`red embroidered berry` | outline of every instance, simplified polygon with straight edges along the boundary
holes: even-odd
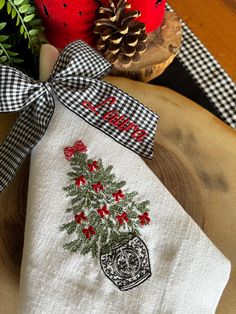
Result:
[[[146,212],[143,214],[138,216],[139,218],[140,223],[142,226],[148,224],[149,224],[150,220],[151,220],[149,216],[148,212]]]
[[[86,180],[84,176],[82,174],[80,177],[75,179],[75,183],[77,187],[80,187],[82,185],[86,185]]]
[[[82,222],[82,220],[86,221],[87,219],[87,218],[84,213],[85,212],[80,212],[80,213],[75,215],[75,221],[79,224],[83,223]]]

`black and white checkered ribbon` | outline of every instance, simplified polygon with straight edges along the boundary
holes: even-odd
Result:
[[[47,128],[54,111],[54,95],[62,104],[89,123],[102,131],[123,145],[144,157],[152,158],[153,144],[158,116],[139,102],[112,85],[100,80],[110,71],[111,67],[109,63],[91,48],[81,41],[75,41],[66,47],[61,54],[48,81],[44,82],[35,81],[16,69],[6,66],[0,66],[0,112],[16,112],[20,111],[21,113],[15,124],[3,143],[0,147],[0,192],[10,182],[20,164],[26,157],[44,134]],[[137,126],[144,130],[146,135],[138,140],[137,136],[131,136],[131,130],[121,131],[114,122],[110,124],[108,120],[103,118],[110,110],[112,115],[118,116],[119,121],[127,120],[134,126],[133,131],[138,136]],[[106,105],[100,106],[108,98],[116,99],[116,101]],[[96,107],[100,109],[96,112],[92,111],[90,107]],[[87,105],[83,105],[84,100]]]
[[[197,37],[189,28],[186,23],[182,22],[183,36],[181,48],[177,57],[181,63],[187,70],[194,80],[200,87],[219,113],[222,119],[233,128],[236,128],[236,85],[230,77],[213,56],[206,48]],[[167,3],[166,9],[170,11],[174,11]]]

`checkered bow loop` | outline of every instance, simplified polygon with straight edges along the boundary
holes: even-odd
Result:
[[[14,176],[18,167],[42,137],[44,135],[54,111],[54,97],[73,112],[123,145],[144,157],[151,158],[152,156],[153,144],[158,116],[139,102],[112,85],[100,80],[110,71],[111,67],[109,63],[91,48],[81,41],[75,41],[66,47],[61,54],[48,81],[44,82],[36,81],[19,71],[8,66],[0,66],[0,112],[20,112],[19,117],[8,135],[0,147],[0,190],[1,192]],[[130,132],[122,132],[116,127],[102,118],[108,109],[107,106],[103,106],[99,109],[99,113],[91,112],[90,108],[82,105],[83,100],[96,106],[112,96],[116,98],[116,102],[109,105],[109,110],[119,113],[119,115],[128,118],[137,125],[141,126],[147,132],[147,136],[140,141],[130,136]]]

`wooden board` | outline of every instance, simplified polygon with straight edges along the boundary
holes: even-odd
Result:
[[[231,278],[221,300],[217,313],[236,313],[236,237],[236,213],[235,209],[236,199],[236,134],[234,130],[224,124],[214,116],[188,99],[168,89],[115,78],[108,81],[115,84],[159,113],[161,117],[155,141],[155,155],[154,160],[146,162],[149,166],[184,208],[192,217],[218,248],[228,257],[232,264]]]
[[[155,158],[151,161],[147,161],[148,165],[186,210],[200,226],[221,251],[232,261],[233,269],[230,281],[223,295],[219,308],[217,313],[236,313],[236,301],[234,291],[236,283],[236,213],[235,209],[236,199],[236,139],[235,132],[205,110],[187,99],[168,89],[140,83],[126,79],[110,77],[107,80],[135,97],[159,113],[161,117],[155,141]],[[6,274],[5,278],[1,276],[0,289],[1,298],[0,307],[6,304],[10,307],[8,313],[14,313],[14,302],[17,298],[19,271],[19,266],[23,241],[23,229],[27,192],[28,162],[26,162],[21,169],[16,179],[0,196],[0,249],[1,255],[0,272]],[[0,119],[1,139],[14,118],[1,115]]]
[[[0,193],[0,279],[0,313],[12,314],[17,312],[17,305],[19,285],[20,265],[23,245],[24,227],[27,192],[28,168],[29,164],[27,161],[19,171],[17,176],[9,187],[2,193]],[[0,144],[17,117],[13,114],[2,114],[0,117]]]
[[[210,51],[217,60],[236,82],[236,43],[236,0],[210,0],[206,1],[192,0],[169,0],[168,2],[179,16],[187,23],[190,28]]]

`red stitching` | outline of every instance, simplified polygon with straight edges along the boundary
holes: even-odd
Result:
[[[151,220],[149,216],[148,212],[144,212],[143,214],[138,216],[139,218],[140,223],[142,226],[148,224],[149,224],[149,223]]]
[[[71,160],[71,159],[76,152],[83,153],[87,152],[87,148],[82,141],[78,141],[72,146],[74,147],[65,147],[64,149],[64,153],[65,157],[67,160]]]
[[[138,126],[132,122],[131,123],[129,119],[126,119],[122,124],[118,126],[118,129],[122,131],[127,131],[133,128],[136,130],[138,129]],[[125,126],[128,122],[130,124],[126,126]]]
[[[102,182],[97,182],[99,183],[93,184],[91,185],[95,192],[98,193],[99,191],[100,189],[100,191],[103,190],[104,190],[104,188],[101,183]]]
[[[131,137],[136,140],[140,142],[142,142],[144,138],[144,137],[148,135],[148,132],[142,129],[128,118],[124,115],[120,115],[118,111],[114,109],[112,109],[104,114],[101,118],[107,121],[112,125],[116,127],[121,131],[123,132],[131,130],[133,130]],[[118,100],[113,96],[111,96],[103,101],[99,104],[94,106],[90,101],[84,100],[82,101],[82,105],[86,108],[92,110],[97,116],[98,114],[97,108],[98,109],[103,106],[106,105],[110,106]]]
[[[122,191],[123,190],[118,190],[118,191],[112,194],[116,202],[117,202],[121,199],[119,198],[124,199],[125,197],[125,196]]]
[[[78,141],[74,144],[74,148],[76,152],[84,153],[87,152],[87,147],[83,142],[79,140],[80,141]]]
[[[134,132],[133,132],[131,136],[132,136],[133,139],[134,137],[137,141],[142,142],[144,137],[148,134],[147,131],[143,130],[138,130]]]
[[[86,108],[91,110],[96,114],[98,115],[97,109],[106,104],[107,102],[109,106],[116,102],[116,98],[112,96],[108,98],[100,103],[100,104],[93,106],[91,102],[84,100],[82,101],[82,105]]]
[[[86,180],[84,176],[82,174],[80,177],[75,179],[75,182],[76,186],[80,187],[82,184],[85,185],[86,185]]]
[[[91,225],[87,228],[84,228],[82,231],[85,235],[87,239],[90,239],[92,235],[95,235],[96,233],[93,227]]]
[[[101,218],[103,218],[106,216],[104,215],[109,215],[110,213],[110,212],[107,207],[107,205],[105,205],[101,208],[97,209],[97,211]]]
[[[117,215],[116,218],[121,226],[122,225],[123,225],[125,221],[128,222],[129,220],[126,212],[124,212],[120,215]]]
[[[81,224],[83,219],[84,221],[88,220],[84,213],[85,212],[81,212],[78,214],[76,214],[74,218],[75,218],[76,223]]]
[[[88,163],[88,168],[90,172],[94,172],[94,171],[99,169],[99,167],[97,161],[93,161],[90,165],[90,163]]]
[[[67,195],[72,198],[72,202],[71,207],[66,210],[72,213],[72,221],[64,223],[60,228],[61,231],[66,231],[70,236],[73,232],[75,237],[72,241],[65,243],[64,248],[72,252],[79,252],[83,255],[91,253],[93,257],[99,257],[104,273],[123,291],[136,286],[148,278],[151,274],[148,250],[144,242],[138,237],[140,228],[150,223],[149,210],[149,201],[139,202],[135,199],[137,192],[123,193],[122,189],[126,191],[124,181],[117,181],[115,176],[112,172],[112,166],[105,166],[101,158],[97,161],[89,157],[87,153],[82,155],[77,153],[70,162],[72,169],[77,172],[77,178],[74,177],[74,172],[67,173],[70,178],[70,185],[65,188]],[[76,142],[80,145],[74,145],[72,150],[67,150],[73,154],[75,148],[84,151],[87,147],[81,142]],[[133,276],[134,268],[140,271],[140,275],[136,271],[135,276]],[[130,281],[126,280],[130,277]]]

